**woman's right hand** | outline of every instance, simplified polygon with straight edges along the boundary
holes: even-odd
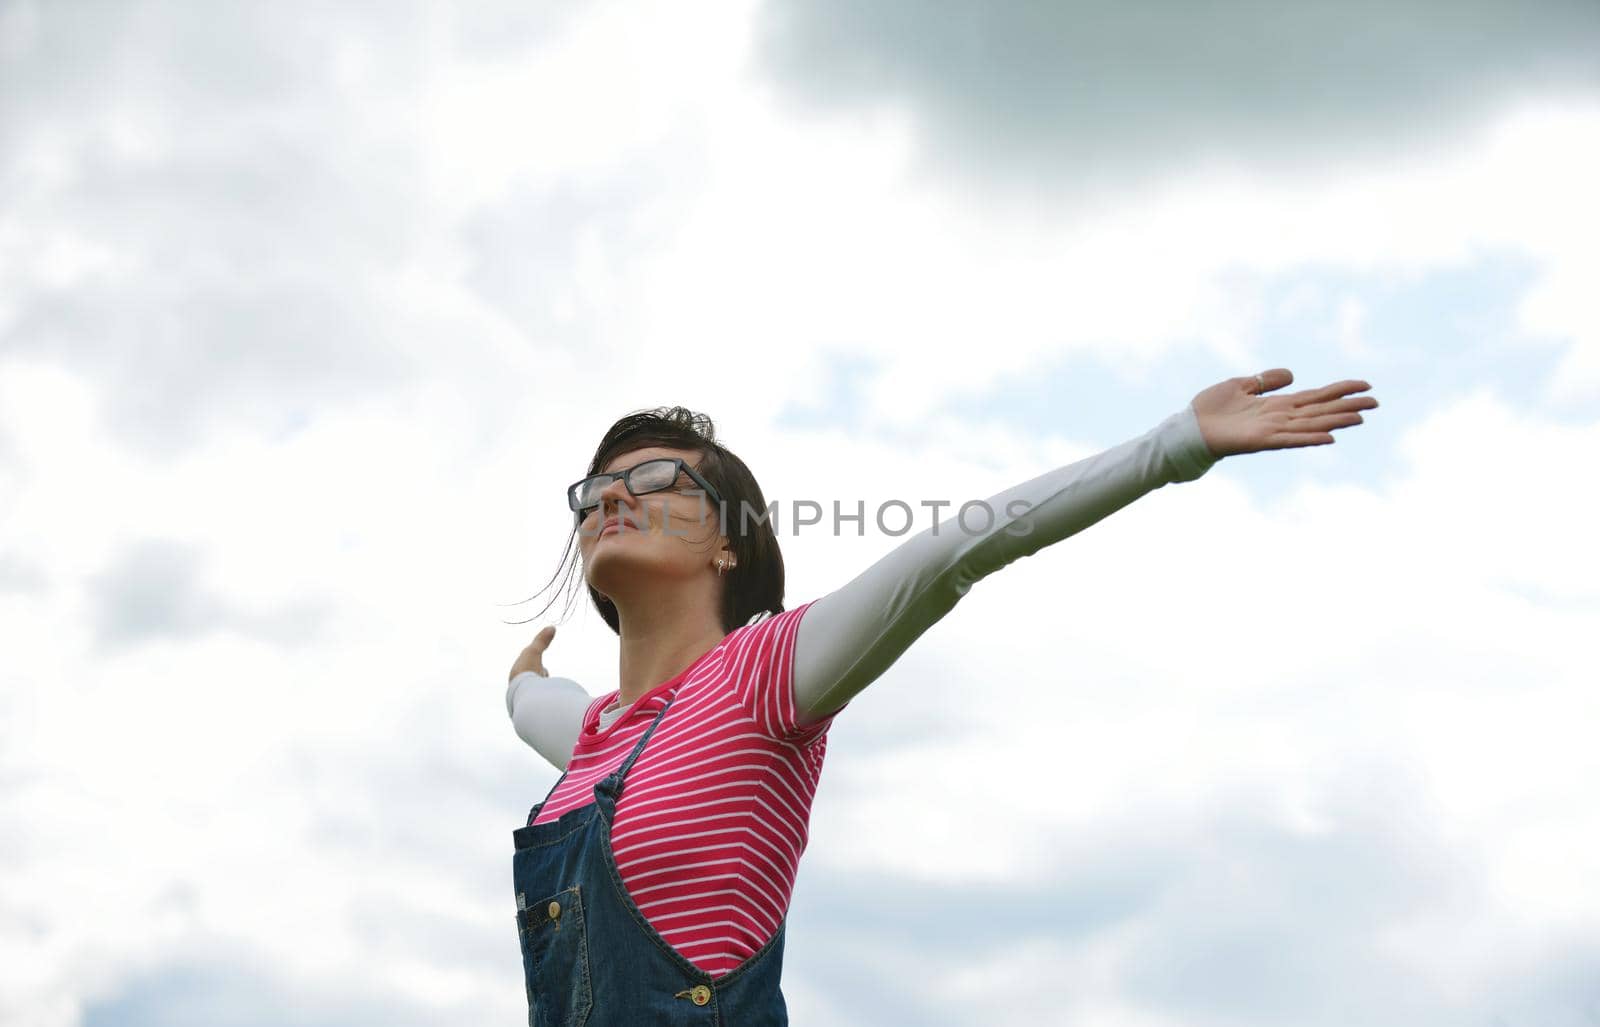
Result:
[[[521,652],[512,666],[508,680],[525,671],[532,671],[542,676],[549,676],[543,664],[542,655],[552,640],[556,630],[554,625],[549,625],[540,630],[533,639]]]

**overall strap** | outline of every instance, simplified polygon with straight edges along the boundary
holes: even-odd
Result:
[[[615,777],[620,780],[625,775],[642,752],[647,742],[657,727],[676,696],[675,691],[659,712],[639,741],[615,773]]]

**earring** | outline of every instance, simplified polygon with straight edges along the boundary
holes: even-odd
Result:
[[[719,576],[722,576],[725,570],[730,569],[730,565],[729,565],[726,557],[719,557],[716,564]]]

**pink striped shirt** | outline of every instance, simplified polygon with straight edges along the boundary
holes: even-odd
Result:
[[[655,930],[690,963],[715,977],[727,974],[750,957],[776,933],[788,908],[799,861],[807,843],[809,817],[825,754],[827,730],[839,710],[820,721],[801,727],[792,689],[796,629],[809,603],[735,630],[676,677],[649,690],[607,730],[599,727],[599,714],[621,694],[615,690],[590,702],[566,772],[533,822],[546,823],[594,800],[594,786],[619,766],[670,697],[674,701],[626,777],[610,835],[619,870],[630,896]]]

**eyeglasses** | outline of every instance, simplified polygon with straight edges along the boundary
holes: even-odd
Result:
[[[569,506],[580,520],[601,503],[601,493],[613,481],[622,479],[629,493],[635,497],[671,489],[681,474],[686,474],[717,503],[721,503],[720,495],[710,484],[681,458],[658,458],[645,461],[625,470],[592,475],[571,485],[568,490]]]

